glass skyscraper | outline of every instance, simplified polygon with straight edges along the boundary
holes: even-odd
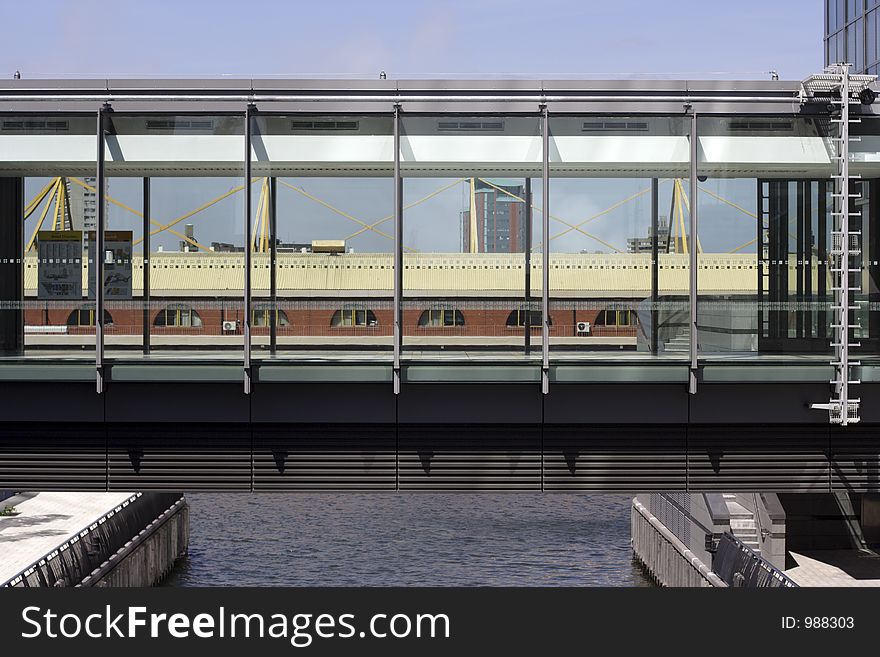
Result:
[[[852,73],[878,74],[880,69],[880,0],[825,0],[825,65],[841,62],[853,63]]]

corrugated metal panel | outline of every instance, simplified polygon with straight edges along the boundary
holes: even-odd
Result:
[[[829,489],[829,428],[822,426],[722,426],[701,427],[693,426],[688,428],[688,481],[691,490],[710,491],[820,491]]]
[[[401,426],[395,436],[395,426],[289,425],[258,426],[192,423],[125,425],[6,424],[0,425],[0,490],[105,490],[108,473],[110,490],[250,490],[252,483],[256,490],[388,490],[398,481],[402,490],[540,490],[543,481],[544,490],[623,491],[685,491],[746,491],[823,492],[832,489],[857,491],[880,491],[880,427],[865,424],[832,433],[827,426],[671,426],[545,426],[529,425],[455,425]]]
[[[661,427],[605,427],[549,426],[544,428],[544,490],[651,491],[685,490],[686,476],[685,429],[677,426]]]
[[[833,489],[857,492],[880,492],[880,427],[867,425],[855,425],[831,432],[831,484]]]
[[[88,491],[101,491],[106,489],[106,445],[104,428],[99,425],[67,425],[59,423],[48,425],[16,425],[4,424],[0,436],[0,488],[11,490],[63,491],[67,490]]]
[[[166,425],[114,426],[109,429],[108,469],[110,490],[251,490],[251,445],[250,432],[248,426],[191,424],[174,423]]]
[[[472,426],[450,425],[437,426],[401,427],[399,433],[400,447],[399,478],[401,490],[540,490],[541,483],[540,460],[540,428],[518,425],[506,426]]]
[[[396,486],[396,432],[394,427],[337,427],[288,425],[281,427],[254,426],[254,490],[394,490]]]

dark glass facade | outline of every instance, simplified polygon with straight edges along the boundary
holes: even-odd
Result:
[[[853,65],[852,72],[857,73],[879,74],[880,70],[880,0],[825,0],[825,66],[840,62],[847,62]]]

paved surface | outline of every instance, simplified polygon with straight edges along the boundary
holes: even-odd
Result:
[[[790,553],[797,563],[797,566],[784,572],[799,585],[805,587],[880,587],[880,556],[875,553],[852,550],[824,550],[810,552],[806,554]]]
[[[4,583],[63,543],[72,536],[88,526],[123,502],[131,497],[132,493],[88,493],[43,492],[39,493],[25,493],[3,501],[0,507],[11,505],[22,512],[18,516],[0,518],[0,584]]]

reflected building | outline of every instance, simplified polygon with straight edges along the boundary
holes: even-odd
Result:
[[[502,181],[476,179],[473,184],[474,204],[476,211],[476,218],[472,221],[470,209],[461,212],[462,253],[471,251],[471,232],[476,230],[476,253],[516,253],[525,251],[527,217],[525,204],[520,200],[525,198],[525,190],[523,184],[506,184]]]
[[[82,182],[92,189],[73,183],[69,180],[66,181],[66,193],[69,205],[68,209],[72,224],[73,230],[92,231],[96,229],[97,221],[96,195],[94,190],[95,182],[95,177],[83,177]]]
[[[653,226],[648,226],[648,234],[644,237],[627,238],[627,252],[632,254],[641,253],[651,253],[653,249],[653,241],[654,233]],[[669,251],[670,233],[668,220],[666,216],[659,216],[657,235],[658,252],[665,253]]]
[[[880,21],[880,0],[825,0],[825,28],[824,32],[825,52],[825,66],[840,62],[847,62],[853,64],[852,72],[857,73],[878,74],[880,70]]]

